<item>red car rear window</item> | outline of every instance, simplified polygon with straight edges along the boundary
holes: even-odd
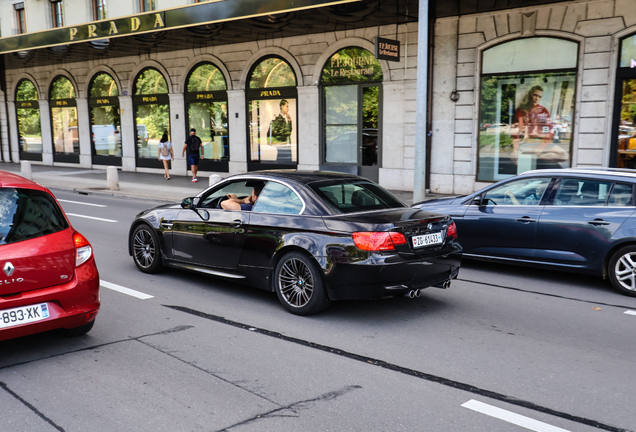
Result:
[[[0,245],[13,243],[54,233],[65,229],[69,227],[62,211],[51,196],[45,192],[36,190],[8,188],[0,188]]]

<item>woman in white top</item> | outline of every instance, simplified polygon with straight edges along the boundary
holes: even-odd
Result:
[[[169,170],[169,166],[168,161],[174,161],[174,155],[172,146],[168,138],[167,133],[164,133],[159,143],[158,148],[158,159],[162,161],[164,166],[165,171],[164,178],[168,180],[170,179]]]

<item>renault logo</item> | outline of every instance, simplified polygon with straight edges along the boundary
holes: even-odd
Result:
[[[15,268],[10,262],[6,262],[3,269],[4,273],[8,276],[11,276],[13,273],[15,269]]]

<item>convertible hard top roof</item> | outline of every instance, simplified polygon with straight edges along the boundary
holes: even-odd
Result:
[[[255,171],[238,175],[235,177],[248,177],[252,176],[259,177],[269,177],[294,180],[299,183],[306,184],[318,181],[341,179],[359,180],[368,181],[369,180],[359,176],[351,174],[327,171],[306,171],[289,169],[291,170],[269,170]]]

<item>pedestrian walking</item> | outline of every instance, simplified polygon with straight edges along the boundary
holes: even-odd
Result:
[[[192,128],[190,131],[190,136],[186,140],[183,149],[182,153],[182,157],[187,154],[187,162],[192,172],[192,182],[198,182],[197,175],[198,169],[198,165],[201,155],[201,146],[202,142],[200,138],[196,135],[196,129]]]
[[[158,159],[163,162],[165,172],[163,177],[167,180],[171,179],[170,178],[169,169],[169,161],[174,161],[174,154],[172,146],[169,140],[166,132],[164,132],[158,146]]]

